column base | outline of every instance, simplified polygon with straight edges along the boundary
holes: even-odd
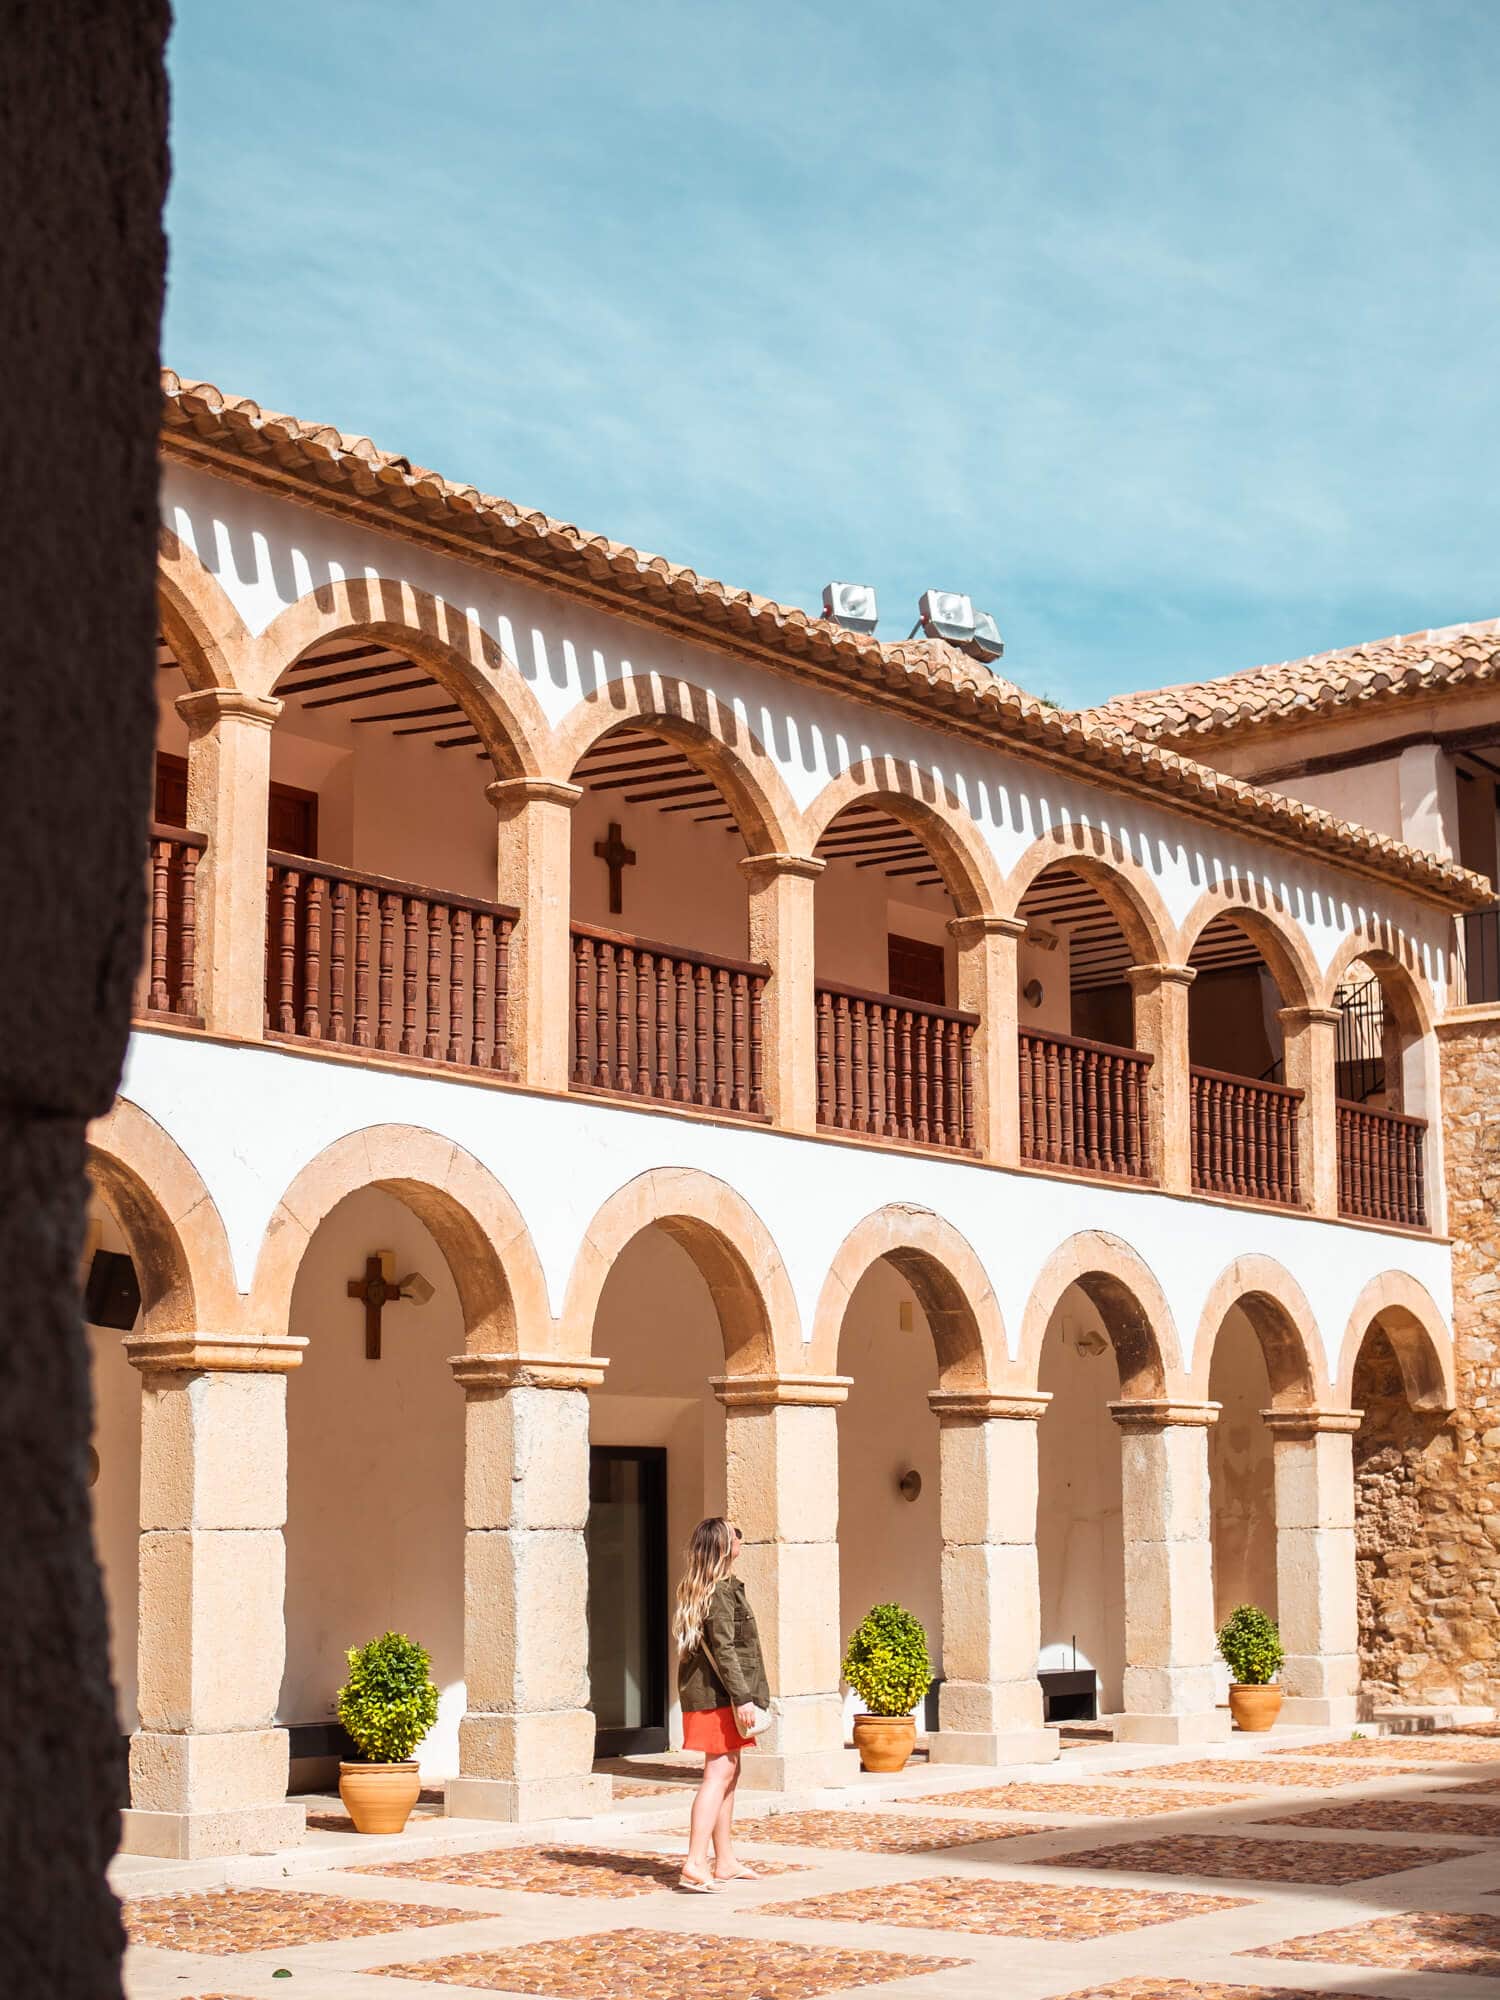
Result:
[[[1119,1716],[1115,1723],[1115,1742],[1171,1746],[1208,1744],[1228,1741],[1231,1733],[1231,1723],[1228,1710],[1214,1710],[1183,1715],[1130,1713]]]
[[[445,1813],[451,1817],[481,1819],[518,1823],[592,1816],[610,1809],[613,1797],[612,1779],[605,1775],[581,1774],[569,1776],[529,1778],[484,1778],[459,1776],[448,1781],[445,1790]]]
[[[1316,1697],[1285,1696],[1279,1718],[1283,1722],[1301,1725],[1352,1730],[1360,1719],[1358,1697],[1351,1695]]]
[[[285,1803],[198,1812],[165,1812],[130,1808],[122,1811],[120,1852],[166,1859],[200,1859],[242,1854],[257,1855],[271,1854],[300,1844],[306,1832],[306,1809],[301,1805]]]
[[[993,1766],[1047,1763],[1056,1760],[1060,1753],[1060,1732],[1052,1726],[996,1733],[968,1732],[941,1729],[928,1737],[929,1764],[958,1764]]]
[[[845,1785],[853,1781],[861,1767],[855,1750],[841,1747],[807,1752],[780,1753],[772,1751],[746,1751],[742,1759],[740,1785],[751,1790],[795,1791]]]

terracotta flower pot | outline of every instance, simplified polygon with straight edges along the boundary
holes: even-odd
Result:
[[[890,1773],[902,1770],[913,1753],[916,1735],[915,1721],[911,1716],[889,1717],[861,1714],[853,1719],[853,1740],[863,1769],[869,1772]]]
[[[396,1763],[340,1763],[339,1794],[358,1834],[389,1834],[402,1832],[420,1793],[419,1765],[415,1760]]]
[[[1282,1707],[1284,1689],[1278,1684],[1258,1685],[1231,1683],[1229,1690],[1229,1705],[1234,1726],[1240,1731],[1248,1733],[1269,1731],[1275,1723]]]

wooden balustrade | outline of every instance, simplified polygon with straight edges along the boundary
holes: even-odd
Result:
[[[148,940],[138,1001],[138,1011],[197,1022],[199,1018],[196,984],[196,879],[199,860],[207,844],[205,835],[153,822],[148,834]]]
[[[1426,1121],[1342,1100],[1337,1103],[1339,1212],[1346,1216],[1388,1222],[1415,1228],[1427,1228],[1424,1173]]]
[[[1190,1071],[1192,1114],[1192,1179],[1195,1190],[1288,1206],[1300,1205],[1299,1116],[1303,1092],[1297,1089],[1193,1066]]]
[[[973,1150],[972,1043],[980,1016],[821,981],[816,986],[817,1034],[817,1121],[820,1126],[958,1150]]]
[[[1019,1032],[1020,1148],[1022,1159],[1050,1165],[1066,1165],[1089,1173],[1144,1179],[1151,1175],[1147,1086],[1152,1054],[1066,1035],[1024,1029]]]
[[[275,1036],[352,1046],[506,1075],[510,1072],[507,1020],[508,943],[517,913],[513,909],[273,851],[268,856],[266,1027]]]
[[[571,926],[574,982],[572,1081],[577,1089],[680,1103],[765,1118],[762,1007],[769,966],[684,950],[652,940],[586,925]]]

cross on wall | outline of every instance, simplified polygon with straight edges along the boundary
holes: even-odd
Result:
[[[623,871],[626,866],[635,865],[637,857],[633,850],[625,846],[620,822],[609,822],[607,840],[594,842],[594,855],[606,863],[609,873],[609,913],[620,914],[623,909]]]
[[[385,1305],[403,1300],[410,1295],[402,1288],[407,1281],[397,1281],[394,1276],[394,1252],[379,1252],[367,1257],[363,1277],[347,1280],[347,1294],[351,1299],[363,1302],[365,1309],[365,1357],[369,1360],[380,1360],[382,1351],[382,1316]]]

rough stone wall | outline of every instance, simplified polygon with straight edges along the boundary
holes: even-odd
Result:
[[[1365,1692],[1378,1702],[1500,1704],[1500,1266],[1500,1017],[1445,1025],[1440,1032],[1449,1226],[1454,1238],[1455,1331],[1458,1404],[1454,1417],[1440,1424],[1409,1410],[1394,1352],[1382,1334],[1368,1341],[1355,1376],[1354,1403],[1367,1414],[1355,1443],[1360,1621]]]
[[[0,209],[6,232],[6,280],[0,287],[0,430],[6,458],[0,528],[0,839],[5,857],[4,981],[0,983],[0,1271],[4,1271],[5,1327],[0,1346],[0,1629],[6,1641],[0,1720],[7,1765],[0,1822],[0,1907],[6,1911],[4,1990],[17,1995],[102,2000],[119,1993],[120,1922],[103,1874],[117,1837],[121,1762],[85,1479],[90,1394],[75,1275],[84,1220],[84,1121],[109,1107],[122,1063],[142,920],[144,834],[151,762],[158,344],[163,265],[166,6],[159,0],[10,0],[0,13]]]

